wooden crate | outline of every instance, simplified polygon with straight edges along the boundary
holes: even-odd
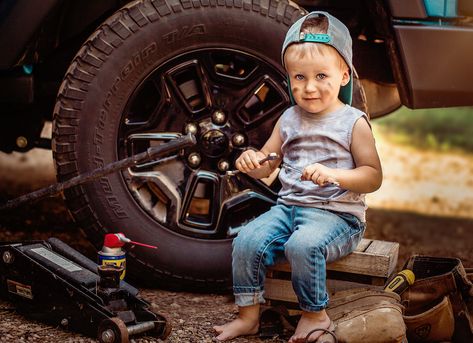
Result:
[[[349,255],[339,260],[327,265],[327,287],[330,294],[341,290],[359,287],[376,288],[381,288],[394,271],[398,260],[399,243],[366,239],[362,239],[355,251]],[[297,299],[292,287],[290,276],[290,267],[288,263],[274,265],[268,269],[265,285],[265,299],[268,300],[268,304],[273,305],[281,303],[297,303]]]

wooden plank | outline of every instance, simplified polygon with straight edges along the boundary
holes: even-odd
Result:
[[[372,241],[371,239],[367,239],[363,238],[360,242],[355,250],[355,251],[362,252],[366,250],[370,245]]]
[[[337,280],[327,279],[326,285],[329,294],[332,294],[339,291],[357,288],[358,288],[381,289],[382,287],[372,284],[367,284],[363,283],[353,282],[342,280]]]
[[[371,253],[373,254],[386,256],[390,254],[393,245],[398,245],[398,243],[383,241],[377,240],[373,240],[369,247],[364,251],[367,253]]]
[[[264,295],[265,299],[272,301],[274,300],[287,302],[292,303],[298,303],[297,297],[293,290],[291,280],[273,279],[267,279],[265,283],[265,290]],[[380,289],[383,287],[374,285],[340,280],[334,280],[328,279],[326,284],[329,295],[339,291],[356,288],[361,288]]]
[[[399,244],[394,242],[379,241],[375,240],[363,239],[358,246],[356,251],[345,257],[333,263],[327,265],[327,286],[329,293],[355,288],[370,288],[381,289],[386,281],[395,269],[397,262],[399,250]],[[297,308],[297,298],[292,288],[292,284],[290,280],[290,266],[287,262],[268,268],[267,278],[265,284],[265,298],[270,302],[276,301],[291,303]]]
[[[265,299],[284,301],[288,302],[297,303],[298,301],[297,297],[293,290],[291,280],[271,279],[267,278],[265,282],[265,290],[264,295]]]
[[[365,239],[363,238],[358,245],[355,251],[356,252],[363,252],[370,246],[373,241],[370,239]],[[281,271],[285,272],[289,272],[291,271],[290,266],[288,263],[280,263],[278,264],[270,267],[269,270]],[[331,268],[333,263],[327,265],[327,270],[336,270],[340,270],[340,267],[337,269],[337,266],[335,264],[335,269]],[[353,253],[345,257],[346,259],[350,257]],[[344,271],[351,272],[350,270],[342,270]]]
[[[397,262],[399,247],[399,243],[373,240],[366,248],[363,252],[356,251],[349,255],[331,264],[326,268],[330,270],[348,272],[356,274],[368,275],[382,277],[389,277],[395,268]]]
[[[385,276],[388,277],[395,269],[397,264],[399,249],[399,243],[375,240],[370,245],[364,252],[369,253],[385,256],[390,256],[386,268],[386,272],[387,272]]]
[[[398,257],[399,247],[398,243],[364,239],[359,243],[360,252],[358,249],[349,255],[341,259],[327,265],[327,270],[382,277],[388,278],[396,267]],[[283,263],[269,268],[271,270],[290,272],[290,265],[287,263]]]
[[[279,263],[275,265],[268,268],[268,270],[270,270],[284,272],[290,273],[291,271],[291,269],[289,263]]]
[[[327,265],[327,269],[330,270],[365,275],[378,276],[382,277],[387,275],[390,257],[362,252],[364,253],[357,252],[353,252],[352,254],[334,262],[329,265]]]

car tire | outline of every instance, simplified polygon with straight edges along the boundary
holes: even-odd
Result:
[[[59,90],[53,118],[53,152],[58,180],[63,181],[133,154],[142,141],[133,139],[154,135],[161,144],[172,138],[169,132],[184,133],[195,128],[188,123],[196,121],[199,148],[178,152],[176,165],[143,167],[146,173],[129,169],[65,191],[66,203],[72,215],[97,249],[101,247],[105,233],[122,232],[132,240],[158,246],[156,250],[127,245],[127,276],[161,286],[207,289],[218,289],[229,285],[231,278],[231,242],[235,233],[225,229],[213,230],[217,219],[219,227],[235,227],[270,207],[277,193],[277,185],[268,186],[241,176],[234,180],[239,187],[238,200],[232,198],[223,206],[222,198],[206,199],[219,208],[231,211],[204,215],[202,219],[197,212],[195,221],[187,218],[190,199],[185,195],[204,184],[216,182],[217,188],[239,152],[249,147],[261,147],[282,110],[289,105],[289,99],[284,92],[284,72],[280,64],[280,48],[288,27],[305,12],[292,2],[282,1],[201,0],[189,1],[162,0],[158,1],[135,1],[120,9],[102,24],[86,41],[73,59]],[[262,109],[248,105],[252,100],[241,101],[236,94],[245,94],[245,83],[255,86],[255,81],[249,81],[257,72],[273,96],[272,105]],[[201,99],[196,101],[191,95],[202,93],[207,84],[196,85],[179,79],[191,73],[199,76],[203,69],[200,59],[215,63],[206,77],[209,88]],[[215,108],[225,108],[226,102],[247,112],[237,115],[229,109],[225,124],[215,124]],[[150,197],[156,199],[156,194],[148,195],[160,187],[157,197],[166,197],[164,215],[156,214],[148,203]],[[210,132],[223,132],[225,147],[218,146]],[[246,142],[241,146],[231,140],[238,131]],[[236,64],[226,60],[236,58],[242,66],[238,71],[227,71]],[[193,153],[202,158],[197,165],[190,157]],[[205,178],[194,182],[185,180],[196,176]],[[144,181],[151,173],[155,178],[150,183]],[[254,99],[257,90],[250,93]],[[200,107],[199,101],[208,103]],[[136,174],[140,183],[136,186]]]

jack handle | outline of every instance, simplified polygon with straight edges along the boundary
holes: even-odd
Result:
[[[154,147],[149,148],[143,152],[106,165],[89,172],[74,177],[61,183],[57,183],[27,194],[21,196],[0,205],[0,211],[16,208],[25,203],[49,196],[52,196],[60,193],[64,190],[99,178],[119,170],[125,169],[148,161],[167,154],[196,144],[196,137],[190,133],[185,136],[180,137]]]

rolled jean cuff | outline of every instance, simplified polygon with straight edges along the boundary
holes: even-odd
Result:
[[[326,300],[326,301],[319,305],[314,305],[310,304],[302,303],[299,304],[301,310],[307,312],[318,312],[328,307],[328,304],[329,300]]]
[[[252,305],[265,303],[265,300],[263,296],[264,291],[256,291],[249,293],[234,293],[235,301],[236,305],[241,307],[246,306],[250,306]]]

